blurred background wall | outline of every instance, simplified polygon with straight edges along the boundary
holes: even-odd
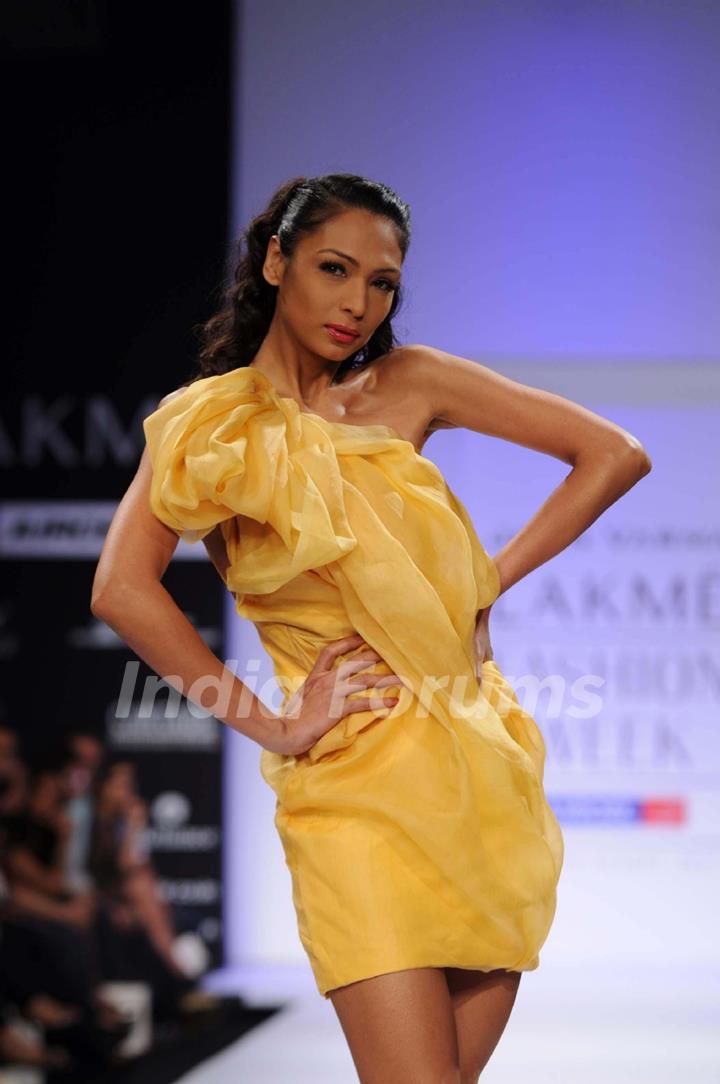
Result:
[[[175,713],[165,690],[141,703],[151,672],[89,608],[94,570],[111,515],[135,473],[143,445],[142,421],[162,396],[186,380],[194,367],[194,324],[208,317],[224,265],[229,216],[231,5],[220,0],[198,13],[192,6],[102,2],[54,3],[4,3],[0,17],[5,193],[2,404],[0,418],[0,575],[0,722],[20,733],[23,755],[34,763],[53,756],[67,729],[81,727],[99,736],[111,758],[131,757],[149,813],[148,842],[164,893],[174,906],[180,929],[194,929],[205,939],[216,963],[222,961],[220,861],[222,733],[217,720],[196,717],[184,703]],[[198,548],[182,546],[166,575],[165,584],[217,654],[222,654],[223,585]],[[124,677],[129,680],[129,708],[117,711]]]

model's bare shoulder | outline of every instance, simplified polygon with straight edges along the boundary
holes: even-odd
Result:
[[[405,349],[411,353],[413,373],[412,383],[421,397],[433,404],[436,427],[439,422],[503,439],[552,456],[573,466],[582,455],[606,456],[609,452],[631,456],[649,470],[649,457],[636,437],[612,421],[569,399],[541,388],[516,381],[480,362],[433,347],[417,345]]]
[[[406,344],[397,347],[382,358],[378,368],[378,381],[377,390],[393,408],[400,425],[395,426],[402,431],[403,426],[416,435],[415,443],[418,447],[437,429],[453,427],[453,423],[438,416],[436,408],[437,403],[436,384],[437,375],[431,348],[422,344]]]

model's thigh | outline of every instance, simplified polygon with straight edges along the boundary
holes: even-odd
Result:
[[[487,972],[446,967],[445,971],[455,1019],[462,1084],[475,1084],[498,1042],[507,1023],[517,994],[521,973],[501,970]]]
[[[328,992],[349,1045],[361,1084],[459,1084],[458,1051],[453,1010],[445,974],[442,968],[426,967],[402,970],[358,981]]]

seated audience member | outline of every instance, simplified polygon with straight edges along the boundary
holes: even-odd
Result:
[[[97,776],[104,760],[105,752],[101,739],[92,731],[76,728],[66,732],[63,738],[63,769],[65,796],[65,811],[71,822],[70,832],[65,854],[66,884],[78,889],[90,887],[93,881],[89,870],[91,835],[94,816],[94,793]]]
[[[17,734],[8,726],[0,723],[0,822],[6,817],[18,813],[24,804],[27,781],[27,772],[26,767],[19,754]]]
[[[98,970],[93,898],[88,893],[74,894],[64,886],[61,865],[66,826],[62,816],[61,789],[57,773],[47,766],[23,773],[27,783],[23,803],[14,803],[12,814],[5,814],[0,822],[0,999],[3,1009],[0,1037],[0,1060],[53,1068],[69,1065],[74,1079],[81,1080],[80,1067],[108,1064],[115,1049],[127,1033],[129,1025],[98,991],[102,977]],[[31,1042],[17,1023],[25,1020],[43,1027],[45,1042]]]
[[[90,871],[96,884],[119,923],[141,923],[156,951],[171,972],[182,978],[187,977],[173,955],[173,944],[177,936],[171,907],[163,898],[159,883],[145,844],[145,834],[148,818],[147,806],[137,792],[135,768],[129,761],[118,761],[106,768],[98,784],[91,847]]]

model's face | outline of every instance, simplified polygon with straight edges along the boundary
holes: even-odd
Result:
[[[353,208],[335,217],[301,239],[289,261],[282,255],[276,235],[270,241],[264,269],[266,279],[278,288],[276,315],[306,349],[323,357],[340,362],[361,348],[370,338],[389,313],[395,289],[399,285],[402,257],[394,224],[386,218]],[[358,336],[345,342],[335,338],[327,330],[327,324],[339,324],[358,332]]]

